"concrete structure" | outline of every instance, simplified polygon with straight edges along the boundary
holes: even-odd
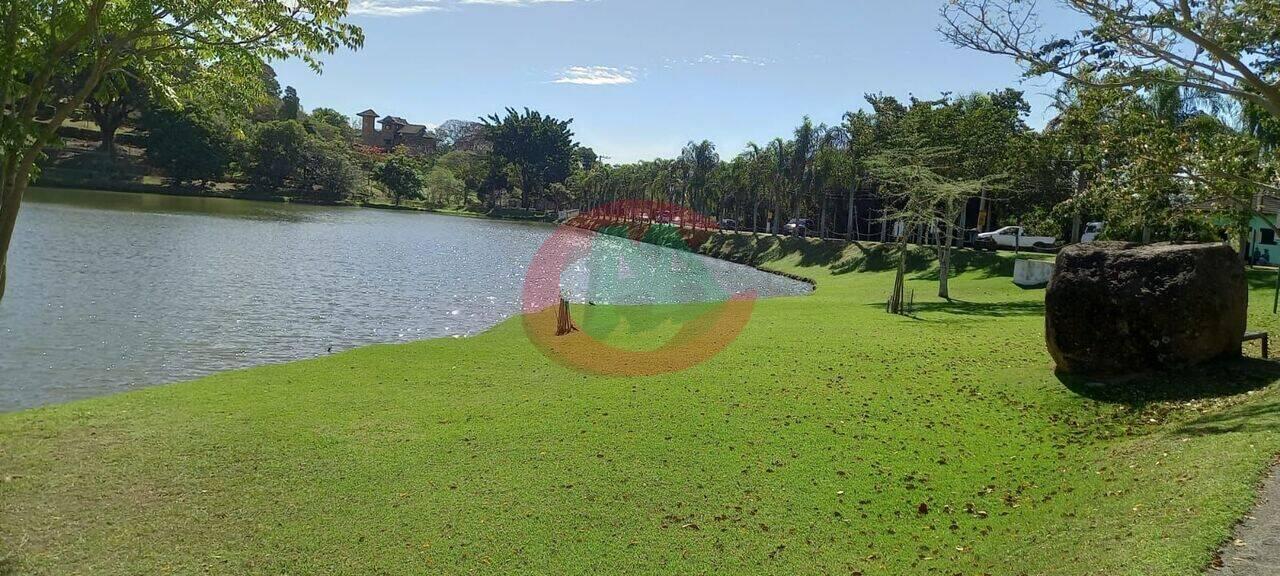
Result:
[[[1042,286],[1047,284],[1052,277],[1055,267],[1054,263],[1045,261],[1024,259],[1016,259],[1014,269],[1014,283],[1022,287]]]
[[[403,145],[413,153],[430,154],[436,150],[437,138],[425,125],[411,123],[401,117],[389,116],[377,120],[378,114],[370,108],[358,114],[361,119],[361,142],[366,145],[389,151]],[[381,130],[376,129],[376,123],[381,123]]]

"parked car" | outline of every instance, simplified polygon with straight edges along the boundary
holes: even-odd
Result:
[[[990,248],[1033,248],[1039,250],[1048,250],[1053,248],[1057,242],[1055,237],[1028,235],[1022,227],[1016,226],[1008,226],[995,231],[978,234],[979,245],[985,244]]]
[[[1083,243],[1091,242],[1095,241],[1105,228],[1105,222],[1088,222],[1085,227],[1080,240]]]
[[[733,219],[726,219],[728,218],[719,220],[718,226],[721,230],[738,231],[738,223]]]
[[[804,237],[808,235],[808,231],[813,227],[813,222],[809,219],[799,218],[801,219],[792,219],[785,225],[783,230],[785,234]]]

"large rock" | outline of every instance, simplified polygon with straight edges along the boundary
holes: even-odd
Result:
[[[1247,288],[1242,261],[1233,249],[1223,244],[1161,244],[1142,246],[1116,242],[1097,242],[1071,246],[1061,250],[1046,295],[1046,335],[1049,351],[1062,372],[1087,375],[1119,375],[1189,366],[1216,358],[1239,355],[1246,326]]]

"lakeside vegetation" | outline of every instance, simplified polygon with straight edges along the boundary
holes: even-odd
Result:
[[[681,373],[642,378],[602,378],[567,370],[539,353],[514,318],[477,337],[372,347],[315,360],[225,373],[201,380],[0,416],[2,559],[20,573],[236,572],[243,573],[695,572],[780,573],[1198,574],[1254,499],[1254,484],[1280,447],[1280,375],[1270,363],[1244,360],[1158,378],[1166,396],[1120,395],[1055,378],[1042,343],[1042,292],[1021,290],[1009,283],[1010,257],[958,250],[955,302],[927,296],[937,273],[927,258],[913,258],[908,282],[919,292],[914,318],[882,314],[892,266],[879,246],[714,235],[703,251],[814,279],[819,289],[811,296],[761,300],[744,334],[710,362]],[[641,347],[652,334],[620,330],[607,337],[614,346]],[[1269,277],[1253,276],[1255,311],[1269,301]],[[1251,324],[1275,330],[1275,317],[1254,312]]]

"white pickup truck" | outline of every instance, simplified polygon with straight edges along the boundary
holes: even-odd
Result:
[[[1042,250],[1051,249],[1056,243],[1056,238],[1052,237],[1027,235],[1021,227],[1015,226],[1009,226],[991,232],[981,233],[977,236],[979,245],[985,244],[999,248],[1032,248]]]
[[[1080,242],[1086,243],[1095,241],[1105,228],[1105,222],[1089,222],[1085,227]]]

